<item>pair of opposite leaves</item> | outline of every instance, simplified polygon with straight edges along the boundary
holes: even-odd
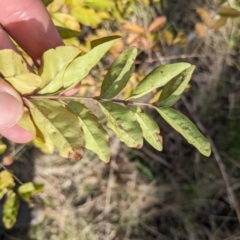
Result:
[[[82,56],[77,48],[66,46],[50,50],[44,53],[41,66],[37,74],[30,72],[28,67],[20,56],[10,50],[0,51],[0,73],[24,98],[30,112],[25,108],[24,117],[20,120],[19,125],[35,134],[39,141],[51,143],[59,149],[60,156],[81,159],[85,147],[96,153],[103,161],[108,162],[110,158],[110,151],[107,133],[100,123],[97,117],[89,112],[88,108],[78,102],[71,101],[59,102],[50,99],[52,95],[60,94],[75,87],[90,71],[99,61],[102,57],[120,37],[112,36],[92,41],[92,50]],[[143,143],[143,137],[154,147],[158,150],[162,150],[162,146],[159,128],[154,120],[139,107],[125,107],[111,101],[126,85],[134,70],[134,61],[137,55],[137,48],[128,48],[114,61],[104,79],[101,89],[101,95],[98,102],[107,120],[107,124],[128,147],[141,147]],[[159,99],[153,106],[169,124],[179,132],[204,155],[210,156],[210,146],[208,142],[189,119],[175,110],[170,108],[180,97],[191,77],[194,67],[187,63],[178,63],[161,66],[155,69],[140,82],[129,99],[134,99],[143,96],[160,87],[164,87]],[[34,100],[29,97],[33,94],[38,95],[48,95],[49,99]],[[105,102],[106,98],[111,102]]]

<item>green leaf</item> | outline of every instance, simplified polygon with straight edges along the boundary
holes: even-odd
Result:
[[[42,1],[45,6],[46,7],[54,1],[55,0],[42,0]]]
[[[78,31],[73,30],[68,28],[57,26],[55,27],[57,28],[59,35],[62,37],[60,38],[67,39],[77,37],[81,35],[82,34]]]
[[[21,197],[24,201],[29,202],[32,198],[35,195],[43,191],[44,185],[42,184],[30,182],[26,183],[22,185],[18,188],[18,192]]]
[[[133,95],[128,99],[133,99],[141,97],[151,92],[151,91],[163,86],[167,83],[172,79],[178,75],[183,71],[191,66],[189,63],[173,63],[175,64],[171,64],[160,66],[155,69],[142,80],[133,92]]]
[[[87,26],[95,27],[102,22],[102,20],[98,13],[93,10],[94,9],[89,9],[85,8],[78,6],[80,7],[74,7],[71,11],[71,15],[75,17],[79,22]]]
[[[154,176],[152,172],[148,167],[143,164],[138,160],[136,162],[137,167],[151,180],[155,179],[154,178]]]
[[[81,52],[78,48],[71,46],[60,46],[55,49],[51,49],[47,51],[43,54],[42,61],[42,65],[40,66],[39,73],[43,81],[41,85],[41,90],[37,93],[41,94],[45,94],[54,93],[56,92],[63,87],[63,79],[64,73],[66,69],[69,65]]]
[[[96,39],[91,41],[90,43],[91,49],[96,48],[94,47],[98,47],[97,46],[115,39],[118,40],[122,37],[114,35],[113,36],[109,36]]]
[[[218,14],[223,17],[229,17],[231,18],[238,17],[240,16],[240,12],[237,10],[233,8],[229,7],[224,7],[218,10]]]
[[[114,7],[114,1],[110,0],[98,1],[100,0],[85,0],[84,2],[84,6],[86,6],[90,8],[92,8],[96,10],[108,10]]]
[[[59,153],[62,157],[71,158],[78,160],[82,158],[85,142],[82,129],[79,123],[78,117],[71,111],[67,108],[61,105],[59,102],[51,100],[46,100],[44,99],[40,101],[36,100],[26,100],[28,105],[33,119],[35,124],[41,132],[43,136],[45,141],[51,143],[59,149]]]
[[[198,150],[199,152],[205,156],[210,156],[211,152],[211,149],[210,144],[208,141],[197,128],[186,116],[179,112],[173,109],[169,108],[156,108],[156,109],[163,118],[177,131],[191,144],[195,146]]]
[[[131,107],[137,119],[138,123],[139,123],[143,133],[143,136],[148,143],[152,146],[159,151],[162,151],[162,138],[160,134],[160,130],[156,122],[146,113],[139,107],[134,107]]]
[[[18,125],[23,128],[30,132],[35,138],[36,135],[36,129],[31,119],[30,114],[27,108],[25,107],[24,106],[24,111],[21,119],[19,120]]]
[[[73,102],[73,101],[68,104],[68,106],[79,118],[81,125],[83,129],[86,140],[86,148],[92,151],[98,155],[100,159],[107,163],[108,162],[110,161],[110,148],[108,140],[108,135],[106,131],[99,122],[97,117],[91,113],[90,113],[88,108],[85,107],[85,106],[78,102]]]
[[[191,66],[185,70],[179,75],[177,76],[165,85],[158,101],[159,105],[165,107],[169,107],[176,103],[180,98],[182,93],[183,93],[187,86],[192,76],[192,74],[195,68],[195,66]]]
[[[3,154],[6,150],[7,149],[7,145],[5,144],[1,141],[0,142],[0,154]]]
[[[1,171],[0,174],[0,191],[1,189],[5,189],[9,188],[10,189],[14,187],[15,185],[15,183],[13,177],[11,173],[5,170],[3,171]]]
[[[64,86],[65,90],[67,90],[71,89],[77,85],[82,79],[88,75],[90,71],[100,60],[104,55],[119,38],[118,38],[111,40],[103,43],[103,44],[97,46],[84,55],[77,58],[72,61],[67,68],[64,74]]]
[[[8,190],[6,199],[5,200],[3,208],[3,219],[2,219],[5,226],[8,229],[12,228],[16,221],[18,213],[19,205],[19,199],[15,192],[11,191],[13,190]]]
[[[141,148],[143,144],[143,138],[141,129],[139,123],[138,123],[134,114],[131,110],[118,104],[110,102],[104,102],[99,104],[107,120],[107,126],[113,130],[116,134],[118,138],[128,146],[128,147]]]
[[[137,55],[137,49],[135,48],[129,48],[121,53],[117,58],[112,64],[105,77],[102,84],[101,91],[101,97],[104,98],[112,98],[116,96],[126,85],[129,79],[134,71],[134,67],[133,64],[135,59]]]

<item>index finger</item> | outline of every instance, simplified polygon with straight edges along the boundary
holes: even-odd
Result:
[[[58,46],[63,45],[63,43],[46,9],[41,0],[23,0],[19,1],[11,0],[0,0],[0,23],[5,30],[22,48],[33,60],[39,66],[42,54],[50,48],[54,48]]]

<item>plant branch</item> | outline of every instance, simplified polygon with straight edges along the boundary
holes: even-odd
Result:
[[[81,100],[94,101],[105,102],[109,102],[120,103],[126,105],[144,106],[147,106],[152,108],[156,107],[155,105],[150,103],[136,102],[126,100],[114,99],[109,99],[98,97],[88,97],[74,96],[70,96],[54,95],[56,96],[48,95],[33,95],[28,97],[30,99],[36,99],[41,100],[39,99],[57,100],[77,100],[77,101]]]

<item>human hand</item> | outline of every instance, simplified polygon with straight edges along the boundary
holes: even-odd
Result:
[[[19,52],[8,36],[9,34],[19,45],[33,60],[36,66],[40,66],[41,62],[40,62],[42,54],[49,49],[64,45],[56,29],[53,24],[49,15],[45,7],[40,0],[23,0],[19,1],[11,0],[0,0],[0,50],[5,49],[12,49],[17,52]],[[20,119],[23,113],[23,103],[21,98],[18,94],[4,79],[0,78],[0,134],[12,141],[19,143],[25,143],[30,141],[35,137],[30,133],[16,124]]]

